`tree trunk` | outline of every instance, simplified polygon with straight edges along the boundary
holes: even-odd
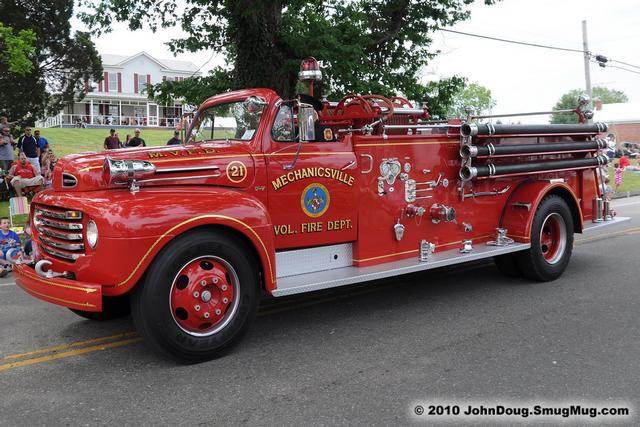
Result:
[[[282,16],[282,2],[278,0],[271,1],[251,0],[237,0],[228,2],[230,9],[229,30],[229,36],[235,43],[236,50],[235,57],[234,89],[264,87],[273,89],[284,98],[293,97],[295,89],[295,72],[287,69],[287,56],[279,39]]]

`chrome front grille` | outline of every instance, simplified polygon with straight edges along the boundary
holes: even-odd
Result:
[[[34,224],[38,235],[39,247],[43,253],[68,261],[74,261],[85,254],[84,236],[83,213],[79,211],[56,208],[41,205],[37,205],[34,210]]]

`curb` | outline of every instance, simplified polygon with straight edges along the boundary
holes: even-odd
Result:
[[[640,196],[640,191],[628,191],[626,192],[613,194],[611,198],[614,199],[618,199],[627,198],[631,197]]]

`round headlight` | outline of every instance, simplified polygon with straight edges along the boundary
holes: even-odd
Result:
[[[87,230],[86,235],[88,243],[93,250],[96,246],[98,241],[98,231],[96,223],[92,220],[89,220],[87,226]]]

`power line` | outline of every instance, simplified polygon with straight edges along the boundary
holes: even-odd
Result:
[[[527,46],[577,53],[586,53],[589,55],[593,62],[604,67],[607,66],[639,74],[640,72],[612,65],[604,65],[608,62],[613,62],[640,69],[640,66],[635,65],[617,60],[610,59],[602,55],[596,55],[590,52],[585,52],[584,50],[567,48],[520,41],[495,37],[476,34],[446,29],[439,29],[440,31],[464,35],[479,38]]]
[[[464,32],[445,29],[438,29],[441,31],[469,36],[503,42],[534,47],[544,48],[548,49],[564,51],[578,53],[585,53],[583,50],[567,48],[539,44],[500,38],[470,33]]]
[[[637,74],[640,74],[640,71],[631,70],[626,68],[621,67],[613,65],[607,65],[606,67],[614,68],[626,71]]]
[[[631,67],[640,69],[640,66],[635,65],[620,61],[611,59],[608,61],[613,62],[615,62],[621,64],[626,65]]]

